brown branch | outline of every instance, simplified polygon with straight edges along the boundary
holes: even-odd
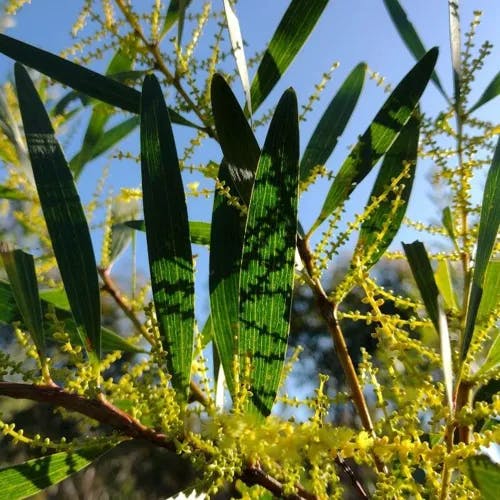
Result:
[[[67,392],[61,387],[8,382],[0,381],[0,395],[16,399],[26,399],[42,403],[47,403],[55,407],[59,407],[79,413],[97,421],[102,424],[111,426],[115,430],[131,438],[145,440],[155,445],[176,452],[176,445],[165,435],[145,426],[136,419],[113,405],[103,397],[89,399],[77,394]],[[301,486],[297,486],[298,493],[294,495],[286,495],[284,485],[263,470],[258,466],[250,465],[238,477],[249,486],[260,485],[279,497],[291,500],[317,500],[317,496],[307,491]]]

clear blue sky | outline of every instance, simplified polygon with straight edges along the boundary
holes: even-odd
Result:
[[[313,129],[327,104],[351,69],[361,61],[367,62],[370,68],[384,75],[389,83],[395,85],[414,64],[414,60],[402,43],[384,7],[382,0],[332,0],[311,37],[282,81],[268,99],[266,104],[275,103],[283,90],[292,85],[297,91],[300,103],[304,103],[323,73],[337,60],[340,66],[315,109],[301,125],[301,147],[304,148]],[[35,0],[16,15],[16,25],[6,33],[56,53],[70,44],[69,28],[83,2],[63,0]],[[451,67],[449,54],[447,2],[443,0],[402,0],[402,4],[427,47],[440,46],[440,54],[437,69],[447,91],[451,95]],[[249,45],[246,50],[247,55],[264,48],[289,2],[285,0],[240,0],[236,9],[244,36]],[[473,9],[484,11],[483,20],[478,30],[477,43],[487,39],[496,45],[476,85],[472,98],[474,101],[497,72],[500,58],[500,2],[489,0],[462,1],[462,32],[467,31]],[[347,129],[328,164],[329,169],[336,170],[358,137],[365,129],[387,96],[371,82],[367,82],[357,108]],[[429,166],[421,163],[415,190],[409,208],[409,214],[425,220],[436,216],[428,199],[429,188],[426,182]],[[307,227],[316,215],[328,187],[325,182],[303,197],[300,210],[302,223]],[[116,193],[124,180],[130,187],[139,185],[138,166],[114,164],[108,185]],[[362,210],[372,187],[369,177],[356,191],[349,206],[348,214]],[[432,113],[444,107],[443,99],[430,84],[423,98],[423,110]],[[82,182],[82,190],[89,191],[102,166],[110,164],[108,159],[102,158],[88,168]],[[211,200],[191,204],[192,219],[210,220]],[[498,99],[485,107],[482,116],[498,122]],[[0,55],[0,75],[5,76],[12,68],[12,61]],[[177,126],[174,131],[180,142],[186,138],[186,130]],[[138,135],[133,135],[126,145],[132,148],[138,141]],[[402,237],[407,241],[414,238],[414,234],[404,233],[397,238],[398,244]],[[233,88],[242,97],[240,83],[236,82]],[[103,70],[104,63],[98,63],[92,68]],[[206,285],[206,275],[201,277],[201,286]],[[222,0],[213,0],[218,9]],[[145,250],[140,244],[140,254]],[[201,0],[194,0],[196,6]],[[186,177],[186,183],[193,179]]]

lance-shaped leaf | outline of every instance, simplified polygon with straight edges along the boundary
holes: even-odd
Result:
[[[443,309],[442,300],[437,287],[429,258],[423,243],[416,241],[410,244],[403,244],[404,251],[423,301],[428,314],[440,338],[441,358],[445,385],[448,404],[451,412],[453,409],[452,393],[453,391],[453,372],[451,348],[446,316]]]
[[[85,216],[68,164],[56,139],[48,116],[32,82],[27,72],[21,64],[15,63],[15,75],[18,98],[36,186],[54,252],[76,324],[80,335],[88,353],[93,360],[101,358],[101,323],[100,296],[96,266],[89,229]]]
[[[288,89],[280,100],[273,117],[258,164],[254,189],[252,193],[244,239],[239,292],[240,327],[237,342],[240,366],[244,366],[245,360],[249,358],[251,363],[250,388],[252,394],[247,403],[248,411],[266,416],[270,413],[279,387],[286,351],[289,331],[295,260],[297,221],[299,142],[297,100],[293,89]]]
[[[498,495],[498,486],[500,482],[500,465],[491,461],[491,459],[485,455],[480,455],[467,458],[464,462],[462,467],[474,485],[480,492],[482,500],[494,500]]]
[[[419,61],[401,81],[388,98],[358,142],[342,165],[331,186],[317,220],[313,225],[309,233],[313,232],[333,211],[347,199],[358,184],[362,181],[372,168],[389,149],[410,118],[427,84],[437,59],[438,49],[433,48]]]
[[[398,0],[384,0],[384,3],[397,30],[405,45],[417,61],[427,52],[420,38],[413,25],[409,20],[407,14],[401,6]],[[433,81],[443,96],[447,99],[447,96],[439,79],[436,73],[433,70],[432,77]]]
[[[61,83],[106,103],[136,114],[140,114],[140,92],[119,82],[113,78],[107,77],[43,50],[0,33],[0,52],[15,60],[28,66],[48,76]],[[170,119],[175,123],[201,129],[203,128],[187,120],[173,110],[170,110]]]
[[[172,377],[172,384],[181,399],[186,399],[189,389],[193,349],[194,319],[194,274],[185,196],[175,144],[168,112],[158,80],[152,75],[148,75],[144,80],[141,107],[141,164],[144,214],[153,297],[160,334],[167,353],[167,364]]]
[[[468,113],[471,113],[476,110],[483,105],[500,95],[500,72],[498,72],[490,83],[486,88],[479,98],[477,102],[469,109]]]
[[[435,277],[436,284],[440,293],[443,298],[447,308],[451,309],[458,310],[456,295],[454,291],[453,286],[448,260],[440,260],[437,264],[436,271],[434,275]]]
[[[181,25],[184,21],[185,11],[191,2],[191,0],[171,0],[165,16],[164,23],[161,32],[161,37],[163,37],[171,28],[177,21]],[[178,38],[179,42],[181,41],[183,28],[179,25],[178,34]]]
[[[368,268],[372,267],[382,256],[393,240],[401,224],[406,211],[415,175],[418,147],[420,120],[415,114],[406,125],[387,153],[385,157],[369,198],[368,206],[385,193],[385,197],[362,224],[356,248],[354,254],[363,254],[369,251],[370,257],[364,264]],[[393,179],[401,175],[407,168],[407,176],[402,178],[398,184],[399,192],[392,191],[386,192]],[[394,202],[398,202],[394,209]]]
[[[500,260],[490,260],[485,273],[483,287],[483,292],[477,316],[477,321],[483,321],[488,319],[500,305]]]
[[[443,209],[442,214],[442,223],[456,250],[459,251],[459,248],[455,232],[455,226],[452,212],[449,206],[448,206]]]
[[[461,57],[461,50],[459,10],[459,4],[458,0],[448,0],[449,16],[450,44],[453,71],[454,93],[454,103],[458,114],[460,111],[457,107],[461,99],[460,96],[460,92],[462,76]]]
[[[247,66],[244,49],[244,44],[238,19],[231,6],[229,0],[223,0],[226,19],[231,42],[232,51],[235,59],[238,71],[244,91],[248,109],[251,117],[252,111],[250,85]]]
[[[300,50],[315,26],[327,4],[329,0],[310,0],[306,2],[302,0],[292,0],[272,37],[260,63],[251,85],[251,103],[255,112],[269,94]]]
[[[192,243],[201,245],[210,246],[210,241],[211,227],[210,223],[199,221],[189,221],[190,238]],[[139,231],[145,231],[145,225],[144,220],[132,220],[126,221],[122,224]]]
[[[71,343],[82,345],[81,338],[77,331],[76,325],[70,310],[66,295],[63,290],[54,290],[43,290],[39,292],[41,300],[42,312],[42,318],[50,313],[56,315],[58,321],[64,322],[63,330],[68,333]],[[11,285],[4,281],[0,280],[0,324],[11,324],[22,319],[21,314],[14,298]],[[118,350],[126,352],[135,353],[144,352],[143,350],[127,341],[116,333],[106,328],[101,328],[102,342],[102,348],[103,352],[108,352]],[[47,343],[51,338],[46,336]]]
[[[346,79],[328,106],[315,129],[307,145],[300,163],[300,181],[306,181],[314,167],[325,164],[336,146],[339,138],[342,134],[354,110],[363,86],[367,67],[365,63],[359,63],[352,71]]]
[[[499,137],[496,147],[491,167],[488,172],[482,201],[474,269],[470,294],[467,308],[466,321],[462,342],[461,351],[461,358],[464,359],[467,354],[474,331],[474,328],[483,292],[484,280],[485,274],[498,233],[500,222],[500,139]]]
[[[239,313],[238,308],[238,298],[239,276],[243,243],[243,238],[246,216],[241,210],[231,205],[227,197],[220,192],[215,192],[211,227],[209,284],[212,324],[214,339],[226,378],[230,394],[234,395],[233,360],[236,353],[235,338],[238,334]],[[236,98],[222,76],[214,75],[211,86],[211,98],[215,124],[224,157],[218,174],[219,181],[229,188],[229,195],[240,196],[242,202],[248,207],[253,187],[255,173],[260,153],[260,149],[253,133]]]
[[[15,301],[23,319],[24,323],[32,338],[43,361],[46,352],[42,313],[33,256],[19,249],[15,250],[11,250],[0,244],[0,252],[9,281],[10,281]]]
[[[72,452],[60,452],[30,460],[24,463],[0,469],[0,490],[3,496],[12,500],[27,498],[38,493],[52,485],[60,482],[71,475],[85,468],[100,456],[113,447],[109,445],[97,447],[78,448]]]

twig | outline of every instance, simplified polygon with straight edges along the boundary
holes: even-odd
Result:
[[[17,399],[26,399],[43,403],[47,403],[55,407],[60,407],[79,413],[111,427],[115,430],[131,438],[149,441],[155,445],[176,452],[176,444],[165,435],[145,426],[136,419],[113,405],[102,396],[97,398],[89,399],[77,394],[67,392],[60,386],[49,386],[7,382],[0,381],[0,395]],[[297,486],[297,495],[287,495],[283,484],[268,474],[258,466],[251,465],[244,469],[239,478],[249,486],[260,485],[278,497],[290,500],[318,500],[317,496],[307,491],[301,485]]]

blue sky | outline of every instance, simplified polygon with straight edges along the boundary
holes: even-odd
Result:
[[[371,69],[386,77],[388,82],[395,86],[415,62],[401,41],[384,7],[382,0],[331,0],[315,30],[296,60],[265,104],[272,106],[285,88],[292,86],[296,89],[300,103],[305,103],[323,73],[337,60],[340,64],[316,108],[301,125],[301,148],[303,149],[321,114],[347,75],[357,63],[365,61]],[[70,43],[69,29],[83,2],[62,0],[33,0],[32,4],[23,8],[15,18],[16,25],[6,33],[50,51],[58,53]],[[442,0],[407,0],[401,2],[428,49],[439,45],[440,55],[437,66],[438,73],[448,93],[452,93],[451,68],[449,53],[447,1]],[[285,0],[240,0],[236,8],[243,35],[248,43],[247,55],[264,48],[289,2]],[[497,72],[500,58],[499,30],[500,2],[487,0],[462,1],[462,32],[467,31],[473,9],[484,11],[477,38],[478,44],[487,38],[496,46],[481,73],[472,96],[473,102]],[[336,171],[356,139],[365,129],[386,98],[381,88],[367,81],[356,110],[328,165],[329,169]],[[138,165],[111,161],[104,157],[89,165],[80,185],[84,199],[92,192],[96,177],[104,165],[111,165],[111,174],[107,185],[116,195],[121,185],[139,186]],[[430,188],[427,181],[430,165],[419,164],[416,184],[408,212],[422,221],[440,216],[429,201]],[[327,183],[322,183],[302,197],[299,217],[307,228],[314,219],[328,188]],[[371,189],[372,175],[356,190],[348,207],[348,215],[362,210]],[[443,109],[444,101],[433,86],[429,85],[422,102],[424,111],[432,113]],[[210,220],[211,200],[192,203],[190,199],[190,211],[193,219]],[[481,117],[499,121],[494,113],[498,108],[498,99],[483,108]],[[0,74],[3,79],[12,68],[12,61],[0,55]],[[187,130],[177,126],[174,131],[179,142],[187,140]],[[404,230],[396,239],[398,246],[400,240],[411,241],[416,235]],[[126,148],[136,149],[138,136],[134,135],[126,141]],[[234,89],[243,101],[240,82],[234,82]],[[91,68],[103,71],[104,62],[98,62]],[[207,257],[200,248],[202,270]],[[77,143],[69,146],[68,157],[75,151]],[[139,256],[144,255],[144,244],[139,242]],[[206,275],[201,280],[200,286],[206,286]],[[215,0],[214,4],[219,8],[223,1]],[[216,160],[221,156],[211,150]],[[186,175],[186,183],[194,179]],[[201,0],[194,0],[196,6]]]

